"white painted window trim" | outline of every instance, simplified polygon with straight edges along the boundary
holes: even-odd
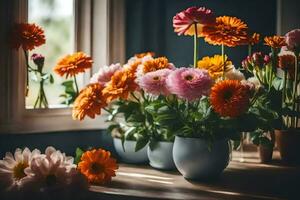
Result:
[[[25,69],[24,58],[21,51],[16,52],[4,47],[0,47],[1,52],[5,52],[0,57],[0,63],[2,67],[0,69],[0,79],[6,84],[0,84],[0,94],[7,94],[0,96],[0,133],[33,133],[68,130],[97,129],[101,129],[106,128],[105,119],[105,114],[94,119],[86,119],[80,122],[72,120],[71,113],[71,108],[47,109],[37,109],[25,110],[25,103],[24,93],[25,83]],[[84,76],[81,80],[83,85],[87,84],[91,75],[102,66],[114,62],[119,62],[123,63],[125,59],[125,42],[124,19],[124,0],[75,0],[75,38],[76,44],[75,49],[83,51],[93,57],[94,63],[94,67],[88,72]],[[7,12],[5,17],[2,19],[5,23],[0,26],[6,26],[6,31],[0,28],[0,43],[6,40],[7,27],[11,27],[14,22],[25,22],[27,19],[27,0],[14,0],[8,1],[4,0],[0,0],[1,5],[5,5],[8,9],[12,9],[13,12]]]

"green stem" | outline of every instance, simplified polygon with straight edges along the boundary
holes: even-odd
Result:
[[[221,46],[221,51],[223,63],[223,73],[222,77],[223,75],[223,79],[225,79],[225,70],[226,66],[225,59],[225,48],[223,43]]]
[[[76,93],[77,95],[76,96],[80,95],[79,94],[79,90],[77,82],[76,75],[73,76],[76,89]]]
[[[252,52],[252,47],[249,43],[248,48],[248,56],[251,56]]]
[[[295,53],[295,73],[294,78],[293,93],[293,100],[292,109],[295,113],[296,112],[296,108],[297,94],[298,78],[298,55],[299,55],[296,51]],[[297,128],[298,121],[298,117],[295,118],[295,123],[293,128]]]
[[[286,86],[287,72],[288,71],[284,70],[284,75],[283,84],[282,99],[282,109],[286,108],[285,107],[285,103],[286,91]],[[284,120],[284,116],[283,115],[281,116],[282,120]]]
[[[29,88],[29,70],[31,67],[29,66],[28,55],[27,51],[24,49],[23,50],[25,56],[26,68],[26,83],[25,94],[26,98],[28,96]]]
[[[194,68],[198,67],[197,66],[198,56],[198,38],[197,27],[197,23],[194,24],[195,28],[194,41]]]

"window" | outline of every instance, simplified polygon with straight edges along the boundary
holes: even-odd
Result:
[[[33,50],[29,54],[38,53],[45,56],[45,63],[43,72],[52,74],[54,78],[54,83],[50,84],[48,80],[45,85],[45,91],[47,99],[49,103],[49,108],[53,108],[62,107],[61,102],[63,101],[58,97],[65,92],[61,84],[65,80],[53,73],[52,69],[60,58],[75,51],[75,25],[74,0],[28,0],[28,23],[35,23],[44,29],[46,38],[46,43],[40,47]],[[38,74],[31,72],[29,78],[29,93],[26,99],[26,108],[33,108],[35,102],[37,98],[39,89],[39,79]]]
[[[4,22],[0,25],[6,28],[0,29],[0,40],[1,44],[6,44],[8,27],[12,27],[14,23],[27,22],[25,21],[34,22],[42,26],[45,30],[46,37],[47,41],[45,45],[38,49],[34,50],[34,52],[45,54],[46,58],[45,69],[50,72],[58,59],[68,53],[78,51],[82,51],[93,57],[94,63],[93,67],[90,72],[86,73],[78,79],[79,85],[83,86],[87,84],[92,73],[102,66],[116,61],[121,62],[124,58],[124,34],[123,0],[103,0],[99,1],[87,0],[26,0],[22,1],[16,0],[8,1],[0,0],[0,12],[3,17],[0,18]],[[35,98],[33,93],[25,102],[25,76],[26,72],[24,56],[21,51],[14,51],[5,46],[0,45],[1,52],[0,57],[1,68],[0,69],[0,92],[5,95],[0,95],[0,133],[33,132],[43,132],[69,130],[90,129],[98,129],[105,128],[104,117],[101,116],[94,120],[86,120],[82,122],[73,121],[71,115],[71,108],[57,106],[60,101],[58,97],[61,91],[56,91],[61,81],[59,78],[55,77],[56,84],[47,86],[55,88],[49,97],[51,107],[57,109],[25,109],[32,106],[32,100],[29,100]],[[56,43],[50,41],[53,33],[47,33],[55,21],[66,17],[69,19],[69,25],[65,27],[68,34],[68,40],[63,43],[66,47],[59,53],[56,51],[52,59],[47,60],[48,54],[51,54],[50,50]],[[53,7],[53,11],[42,11],[45,3],[50,3]],[[60,14],[61,8],[67,5],[73,6],[64,11],[64,17]],[[51,15],[54,16],[54,20],[47,20],[43,23],[44,18]],[[33,87],[37,83],[30,82]],[[43,25],[46,21],[50,24]]]

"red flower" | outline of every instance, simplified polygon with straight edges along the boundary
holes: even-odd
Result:
[[[44,30],[40,27],[35,24],[21,23],[20,24],[16,24],[13,29],[11,34],[12,34],[11,42],[12,48],[16,49],[16,51],[20,47],[22,47],[25,51],[32,50],[36,47],[43,45],[46,41],[45,39]]]
[[[197,30],[199,35],[201,35],[201,31],[203,26],[206,25],[211,25],[215,23],[215,18],[213,12],[209,9],[204,8],[206,7],[191,7],[181,12],[176,14],[177,15],[173,17],[173,26],[175,30],[173,30],[179,34],[177,35],[183,35],[181,34],[188,35],[194,35],[195,33],[195,29],[194,25],[196,24],[197,26]]]

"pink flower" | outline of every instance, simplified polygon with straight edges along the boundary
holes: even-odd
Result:
[[[195,33],[195,29],[193,25],[197,23],[197,30],[199,34],[203,25],[207,25],[214,24],[215,22],[215,18],[213,12],[209,9],[204,8],[206,7],[191,7],[181,12],[176,14],[177,15],[173,17],[173,26],[175,30],[173,30],[179,34],[177,35],[183,35],[181,34],[188,35],[194,35]]]
[[[37,66],[42,67],[44,64],[45,58],[42,54],[38,54],[34,53],[35,54],[32,54],[31,58],[33,61]]]
[[[208,95],[211,86],[213,82],[208,73],[206,70],[191,68],[180,68],[170,73],[170,74],[167,79],[166,83],[168,88],[170,92],[177,95],[181,98],[186,99],[190,101],[201,98],[204,95]]]
[[[151,94],[155,95],[159,95],[161,94],[166,96],[170,94],[170,93],[166,85],[166,82],[167,76],[173,71],[169,69],[162,69],[156,71],[150,72],[140,77],[139,81],[139,85],[142,89]]]
[[[120,64],[118,63],[116,64],[112,64],[109,66],[105,66],[99,69],[99,71],[93,75],[90,81],[90,83],[99,83],[104,85],[111,80],[112,75],[118,70],[122,68]]]
[[[294,30],[293,30],[289,32],[285,35],[286,38],[287,48],[292,51],[300,51],[300,29],[296,29]]]

